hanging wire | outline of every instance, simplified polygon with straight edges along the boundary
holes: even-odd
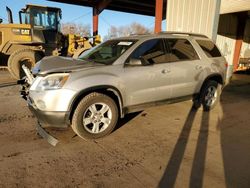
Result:
[[[99,15],[99,16],[109,27],[113,27],[112,26],[106,19],[105,20],[103,16]]]
[[[73,22],[77,20],[86,16],[87,16],[93,12],[91,11],[87,12],[87,13],[73,19],[68,22]]]
[[[148,28],[152,27],[155,22],[154,20],[153,23],[152,21],[149,25],[148,23],[146,27]]]

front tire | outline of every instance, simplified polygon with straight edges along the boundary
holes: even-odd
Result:
[[[84,139],[94,139],[98,138],[103,137],[111,133],[114,129],[116,125],[118,118],[118,111],[117,106],[113,99],[106,95],[97,92],[93,92],[82,99],[76,108],[72,118],[72,128],[75,133],[79,136]]]

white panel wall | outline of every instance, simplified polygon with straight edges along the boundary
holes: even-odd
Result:
[[[245,29],[243,41],[241,51],[240,57],[245,58],[250,58],[250,17],[247,21]]]
[[[226,37],[221,35],[217,35],[217,38],[216,43],[218,47],[222,53],[225,57],[227,61],[230,64],[228,65],[233,65],[234,52],[235,48],[235,44],[236,40],[234,38]]]
[[[168,0],[167,3],[167,31],[171,31],[190,32],[205,34],[206,35],[214,40],[216,39],[218,24],[220,5],[221,0]]]

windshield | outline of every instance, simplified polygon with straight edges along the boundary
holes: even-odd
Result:
[[[49,11],[39,10],[33,9],[32,12],[34,22],[34,26],[35,28],[48,29],[56,30],[57,26],[57,13],[53,11]]]
[[[137,41],[135,40],[110,40],[108,41],[103,43],[83,53],[79,58],[83,60],[89,60],[93,61],[97,63],[107,64],[111,64],[115,61],[128,49]]]

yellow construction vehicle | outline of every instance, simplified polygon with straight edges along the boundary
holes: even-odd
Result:
[[[70,55],[76,57],[86,50],[95,45],[99,40],[94,40],[96,43],[92,43],[85,37],[73,35],[62,35],[60,26],[61,18],[61,9],[53,7],[48,7],[29,4],[19,12],[19,16],[20,24],[14,24],[11,11],[7,6],[6,8],[8,15],[9,24],[0,24],[0,65],[7,67],[14,78],[19,79],[23,77],[24,73],[21,67],[24,64],[30,68],[39,60],[44,56],[53,55],[64,55],[62,56]]]

